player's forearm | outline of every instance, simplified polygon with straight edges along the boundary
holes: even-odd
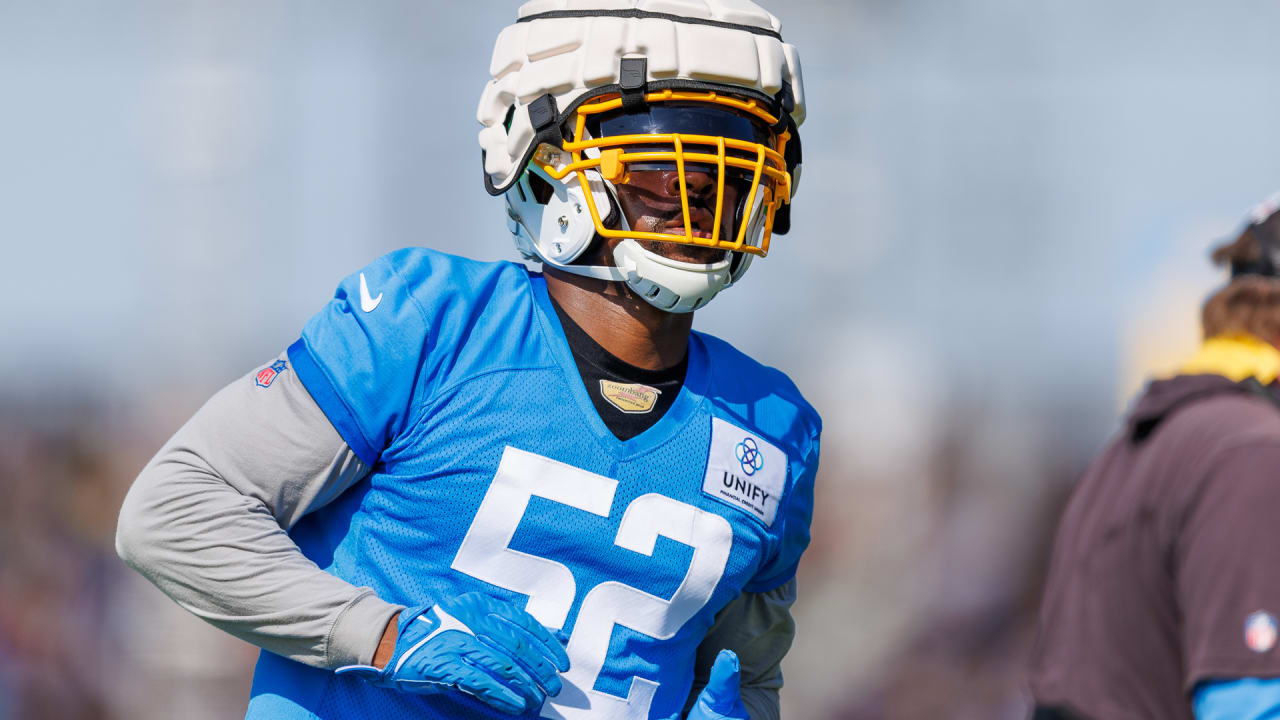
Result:
[[[748,711],[752,720],[780,720],[779,692],[775,689],[744,687],[741,690],[741,699]]]
[[[394,653],[397,636],[397,624],[400,614],[398,610],[387,622],[372,659],[372,665],[379,669],[384,668]]]
[[[776,720],[780,717],[779,692],[782,685],[781,661],[790,648],[795,632],[795,625],[789,610],[796,599],[796,582],[794,578],[782,586],[763,593],[743,593],[717,614],[715,623],[699,646],[695,663],[695,679],[689,698],[690,705],[705,685],[712,662],[721,649],[731,649],[737,654],[741,668],[741,698],[753,720]]]
[[[116,544],[122,558],[185,609],[231,634],[273,652],[313,666],[331,667],[371,661],[383,628],[397,607],[379,600],[370,590],[358,588],[325,572],[304,556],[265,508],[213,478],[170,458],[151,465],[135,482],[122,509]]]
[[[121,557],[187,610],[246,641],[309,665],[327,667],[370,662],[387,621],[398,608],[324,571],[305,557],[285,531],[307,512],[328,503],[368,472],[329,423],[283,359],[277,375],[250,375],[220,391],[171,439],[139,476],[122,507],[116,543]]]

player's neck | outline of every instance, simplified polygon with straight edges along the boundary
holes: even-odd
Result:
[[[679,363],[686,354],[693,313],[679,314],[664,312],[644,301],[623,284],[578,276],[546,267],[545,274],[548,292],[568,316],[609,353],[630,365],[651,370],[666,369]]]

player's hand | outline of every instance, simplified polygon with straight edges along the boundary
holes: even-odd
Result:
[[[468,593],[433,605],[407,609],[399,616],[395,651],[384,669],[359,665],[340,667],[336,673],[356,676],[377,686],[424,694],[455,691],[468,693],[496,710],[515,715],[540,706],[548,695],[557,695],[563,687],[558,673],[569,670],[569,660],[564,648],[534,617],[508,603],[479,593]]]
[[[687,720],[750,720],[748,713],[741,700],[740,691],[740,671],[739,660],[733,651],[726,649],[720,651],[711,669],[708,683],[699,695],[695,704],[687,716]]]

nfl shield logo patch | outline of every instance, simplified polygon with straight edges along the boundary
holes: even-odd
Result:
[[[288,368],[285,360],[277,360],[269,366],[259,371],[255,377],[255,382],[258,387],[265,388],[269,388],[279,374]]]
[[[1276,645],[1278,633],[1277,621],[1271,614],[1264,611],[1258,611],[1249,615],[1245,620],[1244,638],[1246,646],[1255,653],[1265,653],[1271,650]]]

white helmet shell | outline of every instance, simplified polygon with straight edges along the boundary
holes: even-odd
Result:
[[[492,78],[483,91],[477,113],[486,179],[495,195],[507,190],[524,170],[532,154],[537,133],[528,113],[529,106],[544,95],[551,95],[562,112],[590,90],[620,83],[620,59],[631,55],[647,58],[648,81],[685,79],[741,88],[773,99],[787,86],[795,104],[790,114],[797,128],[805,119],[805,101],[800,61],[796,47],[781,41],[781,23],[775,16],[749,0],[530,0],[519,9],[519,21],[503,30],[496,41],[490,69]]]
[[[582,101],[625,84],[622,59],[643,57],[647,84],[689,82],[773,104],[794,130],[805,120],[805,104],[802,75],[797,49],[782,41],[779,19],[749,0],[531,0],[520,8],[518,22],[504,29],[496,42],[488,81],[478,107],[486,186],[491,194],[505,194],[510,229],[523,256],[576,274],[624,282],[653,305],[669,312],[692,312],[742,276],[751,263],[751,254],[733,252],[720,262],[701,264],[672,260],[644,249],[633,239],[625,239],[613,250],[614,268],[571,265],[595,239],[596,225],[584,207],[585,193],[577,181],[561,182],[535,170],[534,153],[559,139],[559,126]],[[616,208],[616,190],[593,169],[584,171],[595,208]],[[764,224],[762,194],[747,222],[757,236]],[[532,183],[544,187],[541,200]],[[798,161],[791,174],[798,179]]]

